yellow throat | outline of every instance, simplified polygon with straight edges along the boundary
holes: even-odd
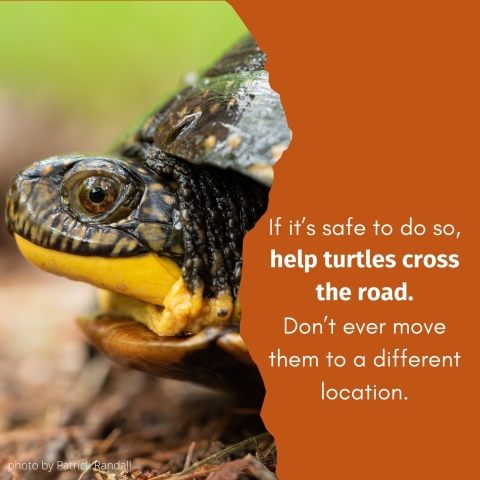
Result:
[[[142,323],[159,335],[176,335],[190,333],[196,333],[207,326],[218,323],[238,323],[241,317],[239,299],[233,299],[230,292],[224,292],[213,298],[203,298],[203,286],[190,293],[181,275],[181,269],[171,260],[151,253],[128,258],[89,256],[76,255],[48,249],[34,244],[15,234],[17,244],[21,252],[31,263],[45,271],[74,280],[87,282],[102,289],[100,293],[100,307],[104,312],[132,318]]]
[[[22,254],[26,259],[36,266],[47,272],[66,277],[73,280],[86,282],[98,287],[134,297],[155,305],[163,305],[165,297],[174,285],[181,277],[181,268],[171,260],[165,257],[160,257],[152,253],[133,257],[122,258],[114,257],[85,256],[70,254],[48,249],[34,244],[15,234],[15,239]]]

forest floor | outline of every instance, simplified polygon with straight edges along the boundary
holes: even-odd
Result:
[[[275,480],[276,449],[273,438],[266,432],[258,412],[235,409],[232,397],[183,382],[154,378],[137,371],[121,368],[87,346],[74,320],[75,316],[85,313],[93,301],[93,291],[90,287],[46,274],[26,265],[12,249],[11,256],[4,257],[0,263],[0,303],[3,307],[0,322],[0,480],[95,480],[155,479],[264,480]],[[256,435],[261,436],[244,443]]]

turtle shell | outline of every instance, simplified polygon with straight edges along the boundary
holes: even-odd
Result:
[[[278,94],[269,87],[268,74],[264,69],[266,57],[251,36],[247,36],[211,68],[194,84],[184,89],[148,118],[127,143],[118,149],[120,154],[128,150],[133,142],[153,143],[166,153],[187,160],[191,163],[233,169],[270,187],[274,176],[272,167],[290,143],[291,135]]]
[[[264,69],[266,56],[258,47],[252,37],[248,36],[241,41],[210,69],[194,84],[185,88],[147,118],[127,141],[114,150],[123,157],[136,157],[145,146],[153,146],[168,154],[195,164],[232,169],[269,186],[273,178],[272,167],[289,144],[291,136],[280,101],[279,95],[270,88],[267,73]],[[154,375],[193,381],[215,388],[240,392],[254,398],[263,398],[264,388],[260,374],[239,334],[238,325],[217,325],[208,327],[195,335],[180,337],[160,337],[136,321],[104,315],[93,319],[82,319],[79,324],[93,344],[118,363],[130,366]]]

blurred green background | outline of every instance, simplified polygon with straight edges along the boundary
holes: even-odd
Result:
[[[115,121],[116,117],[139,114],[153,101],[167,91],[178,85],[180,78],[188,72],[205,68],[246,32],[245,25],[226,2],[0,2],[0,89],[19,95],[33,102],[47,101],[75,116],[80,116],[94,122]]]
[[[19,168],[45,157],[70,151],[105,151],[126,128],[153,105],[179,87],[186,74],[205,70],[248,30],[227,2],[0,2],[0,167],[1,209],[8,180]],[[3,228],[0,240],[8,242]]]

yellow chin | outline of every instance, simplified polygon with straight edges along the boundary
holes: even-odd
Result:
[[[104,289],[134,297],[155,305],[163,305],[165,298],[175,284],[181,277],[181,268],[171,260],[165,257],[159,257],[153,253],[127,258],[122,258],[74,255],[44,248],[36,245],[15,234],[15,239],[21,252],[26,259],[36,266],[48,272],[78,281],[82,281]]]
[[[16,242],[21,252],[31,263],[45,271],[74,280],[86,282],[102,289],[100,296],[100,307],[103,312],[124,316],[140,322],[159,335],[175,335],[196,333],[207,326],[219,323],[238,323],[241,317],[239,299],[233,299],[229,291],[220,292],[215,298],[203,298],[203,287],[198,288],[195,292],[189,292],[181,275],[181,269],[172,261],[167,258],[149,254],[126,258],[122,258],[74,255],[44,248],[36,245],[15,234]]]

